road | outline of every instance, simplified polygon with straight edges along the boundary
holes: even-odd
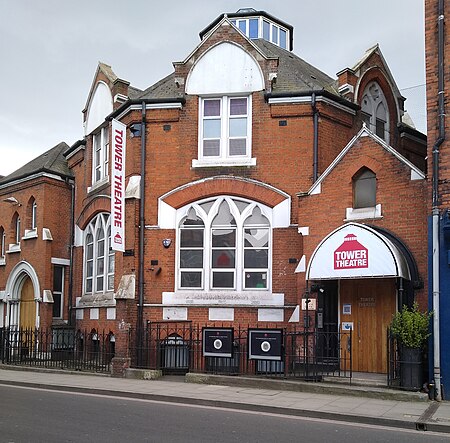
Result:
[[[43,442],[48,443],[59,442],[106,442],[110,443],[153,442],[187,443],[192,442],[278,442],[296,442],[321,443],[326,442],[367,443],[374,442],[419,443],[450,442],[450,435],[365,425],[348,424],[323,420],[218,408],[84,394],[0,385],[1,412],[0,417],[0,443]]]

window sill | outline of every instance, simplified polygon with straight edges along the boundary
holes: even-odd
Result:
[[[108,307],[112,307],[116,306],[116,302],[114,298],[114,292],[106,292],[108,293],[86,294],[82,296],[77,303],[77,308],[89,308]]]
[[[346,208],[346,217],[343,221],[350,221],[368,219],[379,219],[383,218],[381,211],[381,204],[379,204],[374,207],[360,208],[355,209],[353,208]]]
[[[109,176],[108,176],[96,182],[91,186],[87,188],[87,192],[90,193],[97,191],[108,185],[109,185]]]
[[[38,236],[37,231],[36,227],[35,229],[27,230],[25,230],[25,234],[22,238],[22,240],[26,240],[39,237]]]
[[[240,158],[238,159],[196,159],[192,160],[192,168],[215,167],[222,167],[245,166],[256,166],[256,158]]]
[[[7,249],[6,253],[16,253],[21,251],[20,247],[20,243],[16,243],[18,244],[9,244],[8,251]]]
[[[0,257],[0,266],[5,266],[6,264],[6,258],[4,257]]]

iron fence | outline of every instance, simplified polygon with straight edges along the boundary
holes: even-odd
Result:
[[[115,339],[112,333],[101,333],[95,330],[87,331],[75,330],[71,328],[37,329],[11,328],[0,328],[0,359],[3,364],[35,366],[50,368],[68,369],[82,371],[109,372],[111,360],[115,352]]]
[[[204,356],[202,326],[186,323],[164,322],[166,323],[150,323],[142,330],[130,330],[130,353],[133,367],[162,370],[166,374],[183,374],[189,372],[196,372],[227,375],[257,375],[271,377],[295,377],[318,382],[325,377],[339,377],[352,378],[352,357],[351,332],[331,332],[308,331],[302,328],[282,329],[282,346],[279,360],[249,359],[249,327],[238,326],[233,329],[232,355],[227,357],[213,356]]]

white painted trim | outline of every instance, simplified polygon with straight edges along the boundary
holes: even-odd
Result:
[[[92,192],[106,184],[109,184],[110,180],[109,179],[109,175],[104,177],[87,188],[87,193],[88,193]]]
[[[49,241],[53,240],[53,238],[50,229],[44,227],[42,230],[42,239],[45,240]]]
[[[236,159],[226,158],[224,159],[220,158],[211,160],[201,159],[192,159],[192,167],[195,168],[211,167],[238,166],[256,166],[256,158],[242,158]]]
[[[304,226],[306,227],[298,227],[298,233],[304,236],[308,236],[309,234],[309,226]]]
[[[82,144],[79,146],[73,151],[66,155],[66,160],[68,160],[72,157],[77,153],[81,151],[86,149],[86,145],[84,144]]]
[[[287,97],[273,97],[268,99],[268,104],[284,104],[307,103],[312,103],[312,97],[308,95],[309,96],[303,96],[295,97],[297,96]],[[316,102],[322,102],[330,105],[336,108],[344,111],[352,115],[356,115],[356,111],[346,106],[336,102],[326,97],[316,96]]]
[[[382,218],[381,204],[377,204],[377,205],[373,207],[361,208],[346,208],[346,217],[344,221],[360,220],[369,219],[373,220]]]
[[[145,107],[147,109],[145,110],[156,109],[182,109],[182,104],[180,103],[162,103],[158,104],[154,103],[147,103]],[[130,112],[137,110],[138,111],[142,110],[142,105],[140,104],[134,104],[129,106],[125,109],[117,116],[115,118],[118,120],[120,120]]]
[[[0,189],[3,189],[11,186],[20,184],[40,177],[44,177],[54,179],[58,181],[65,181],[64,179],[57,175],[48,173],[39,173],[24,177],[20,179],[9,182],[2,185],[0,185]]]
[[[423,180],[425,178],[423,174],[418,174],[416,170],[411,169],[411,181],[419,180]]]
[[[38,228],[33,228],[35,229],[25,229],[24,234],[24,235],[22,238],[22,240],[26,240],[36,238],[38,238],[37,229]]]
[[[69,266],[70,264],[70,260],[68,259],[52,257],[51,260],[51,264],[65,266]]]
[[[295,270],[295,273],[302,273],[306,271],[306,257],[307,256],[303,255],[300,260]]]
[[[6,254],[14,253],[19,252],[21,251],[20,244],[21,243],[15,243],[13,244],[9,244],[8,247],[8,251],[7,249]]]
[[[326,169],[315,183],[311,187],[307,194],[309,195],[320,194],[320,188],[321,184],[325,179],[353,146],[357,140],[365,135],[371,138],[387,151],[396,157],[399,161],[403,163],[416,173],[418,177],[425,178],[425,174],[421,170],[384,141],[383,139],[379,137],[364,125],[361,129],[350,141]]]

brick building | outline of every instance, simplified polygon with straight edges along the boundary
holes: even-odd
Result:
[[[70,269],[64,289],[65,310],[62,319],[78,328],[94,331],[106,330],[117,339],[124,324],[136,329],[150,323],[185,322],[222,326],[247,325],[258,328],[277,328],[305,324],[307,305],[309,324],[330,333],[352,328],[359,335],[353,370],[368,372],[387,372],[385,327],[398,307],[416,300],[426,307],[426,149],[426,137],[414,129],[404,110],[404,101],[378,45],[370,48],[352,68],[344,68],[333,79],[293,53],[293,27],[264,12],[247,9],[218,17],[200,33],[200,43],[184,60],[173,63],[174,72],[142,92],[116,76],[109,66],[99,63],[84,109],[84,138],[64,150],[68,180],[59,180],[64,187],[60,201],[45,200],[50,212],[56,204],[65,220],[65,251],[52,252],[50,263],[40,261],[36,276],[41,288],[52,289],[45,281],[51,263],[67,265],[70,259]],[[0,276],[4,312],[10,309],[12,299],[22,301],[4,282],[11,278],[14,253],[7,254]],[[10,176],[0,181],[0,193],[19,199]],[[13,205],[2,203],[1,223],[14,223]],[[305,296],[315,301],[301,303]]]
[[[450,221],[449,214],[450,192],[449,184],[450,170],[450,152],[448,138],[445,122],[445,116],[450,96],[450,72],[449,68],[450,50],[450,39],[445,20],[445,14],[449,14],[448,2],[440,0],[426,0],[425,5],[425,36],[426,58],[428,154],[429,161],[428,172],[431,190],[430,195],[431,205],[428,210],[429,218],[429,246],[430,266],[429,307],[434,311],[433,320],[433,345],[430,349],[430,370],[436,383],[438,398],[443,398],[443,385],[450,380],[450,326],[448,320],[450,316],[450,283],[449,260],[450,238],[449,233]]]

